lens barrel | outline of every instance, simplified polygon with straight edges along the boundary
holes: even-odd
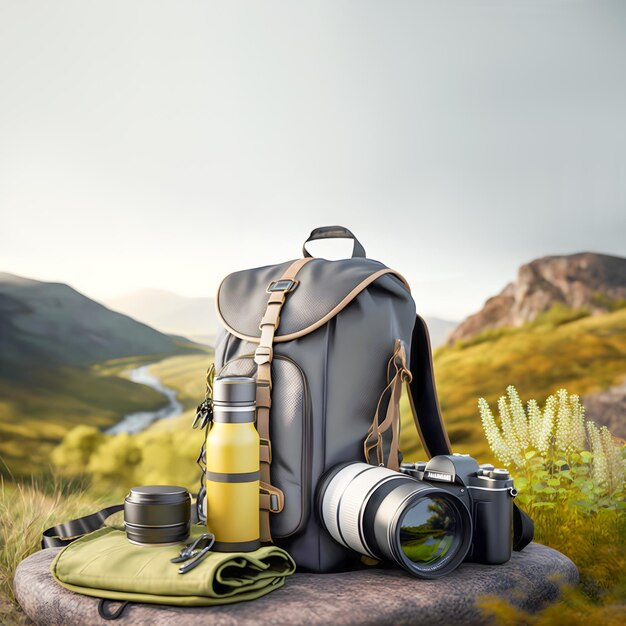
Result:
[[[334,539],[346,547],[374,558],[391,560],[416,576],[426,578],[437,578],[455,569],[465,558],[471,546],[472,524],[470,512],[462,500],[449,491],[435,487],[384,467],[378,467],[362,463],[352,463],[332,468],[320,482],[318,497],[320,515],[323,525]]]
[[[187,489],[178,486],[150,485],[133,487],[125,498],[124,507],[124,525],[128,540],[132,543],[140,545],[158,545],[179,543],[185,540],[189,535],[190,527],[191,497]]]

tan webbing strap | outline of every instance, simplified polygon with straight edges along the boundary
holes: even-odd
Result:
[[[261,489],[260,504],[260,528],[262,541],[271,541],[269,517],[270,511],[276,513],[282,511],[284,504],[284,495],[282,491],[271,485],[270,474],[270,466],[272,459],[269,431],[269,417],[271,405],[271,392],[272,388],[271,371],[274,337],[280,323],[280,314],[288,293],[297,287],[296,277],[301,268],[312,259],[307,257],[298,260],[291,264],[279,279],[268,286],[269,297],[267,307],[259,326],[261,335],[254,359],[257,366],[257,391],[256,395],[257,413],[257,429],[261,441],[260,456],[260,485]]]
[[[400,420],[400,402],[403,382],[411,380],[411,374],[407,367],[406,360],[406,351],[402,341],[396,340],[393,354],[387,365],[387,384],[379,399],[372,424],[369,429],[364,444],[364,452],[367,463],[369,462],[371,450],[376,450],[377,465],[384,465],[384,453],[382,436],[390,427],[392,430],[392,437],[386,466],[395,470],[399,470],[399,462],[398,458],[399,448]],[[386,393],[390,392],[385,418],[382,422],[379,422],[380,416],[380,408]],[[392,366],[395,371],[392,377]]]

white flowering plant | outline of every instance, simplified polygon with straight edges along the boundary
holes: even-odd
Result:
[[[626,463],[624,445],[615,439],[604,425],[599,428],[594,422],[585,420],[585,411],[579,397],[562,389],[548,397],[543,408],[534,400],[530,400],[525,408],[515,387],[509,386],[506,394],[498,400],[498,420],[494,415],[487,401],[481,397],[478,404],[486,437],[495,456],[513,472],[519,493],[518,500],[528,508],[551,508],[567,503],[587,508],[626,508],[624,500],[625,493]]]

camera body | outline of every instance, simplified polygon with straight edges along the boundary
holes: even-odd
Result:
[[[516,492],[508,471],[488,465],[480,465],[469,455],[454,454],[434,456],[429,462],[403,463],[399,471],[360,462],[349,462],[332,467],[322,478],[317,486],[317,510],[322,525],[334,540],[345,547],[378,560],[390,560],[413,575],[422,578],[436,578],[451,572],[465,560],[491,565],[505,563],[510,559],[513,540],[513,502]]]
[[[517,494],[513,480],[507,470],[497,468],[489,464],[480,465],[470,455],[454,454],[435,456],[429,462],[402,463],[400,469],[401,473],[423,483],[444,489],[462,500],[470,512],[472,524],[471,544],[465,560],[486,564],[502,564],[511,558],[513,522],[513,500]]]

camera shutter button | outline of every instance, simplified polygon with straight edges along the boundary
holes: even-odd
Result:
[[[509,472],[505,469],[498,468],[490,471],[489,473],[489,477],[496,480],[506,480],[510,478]]]

